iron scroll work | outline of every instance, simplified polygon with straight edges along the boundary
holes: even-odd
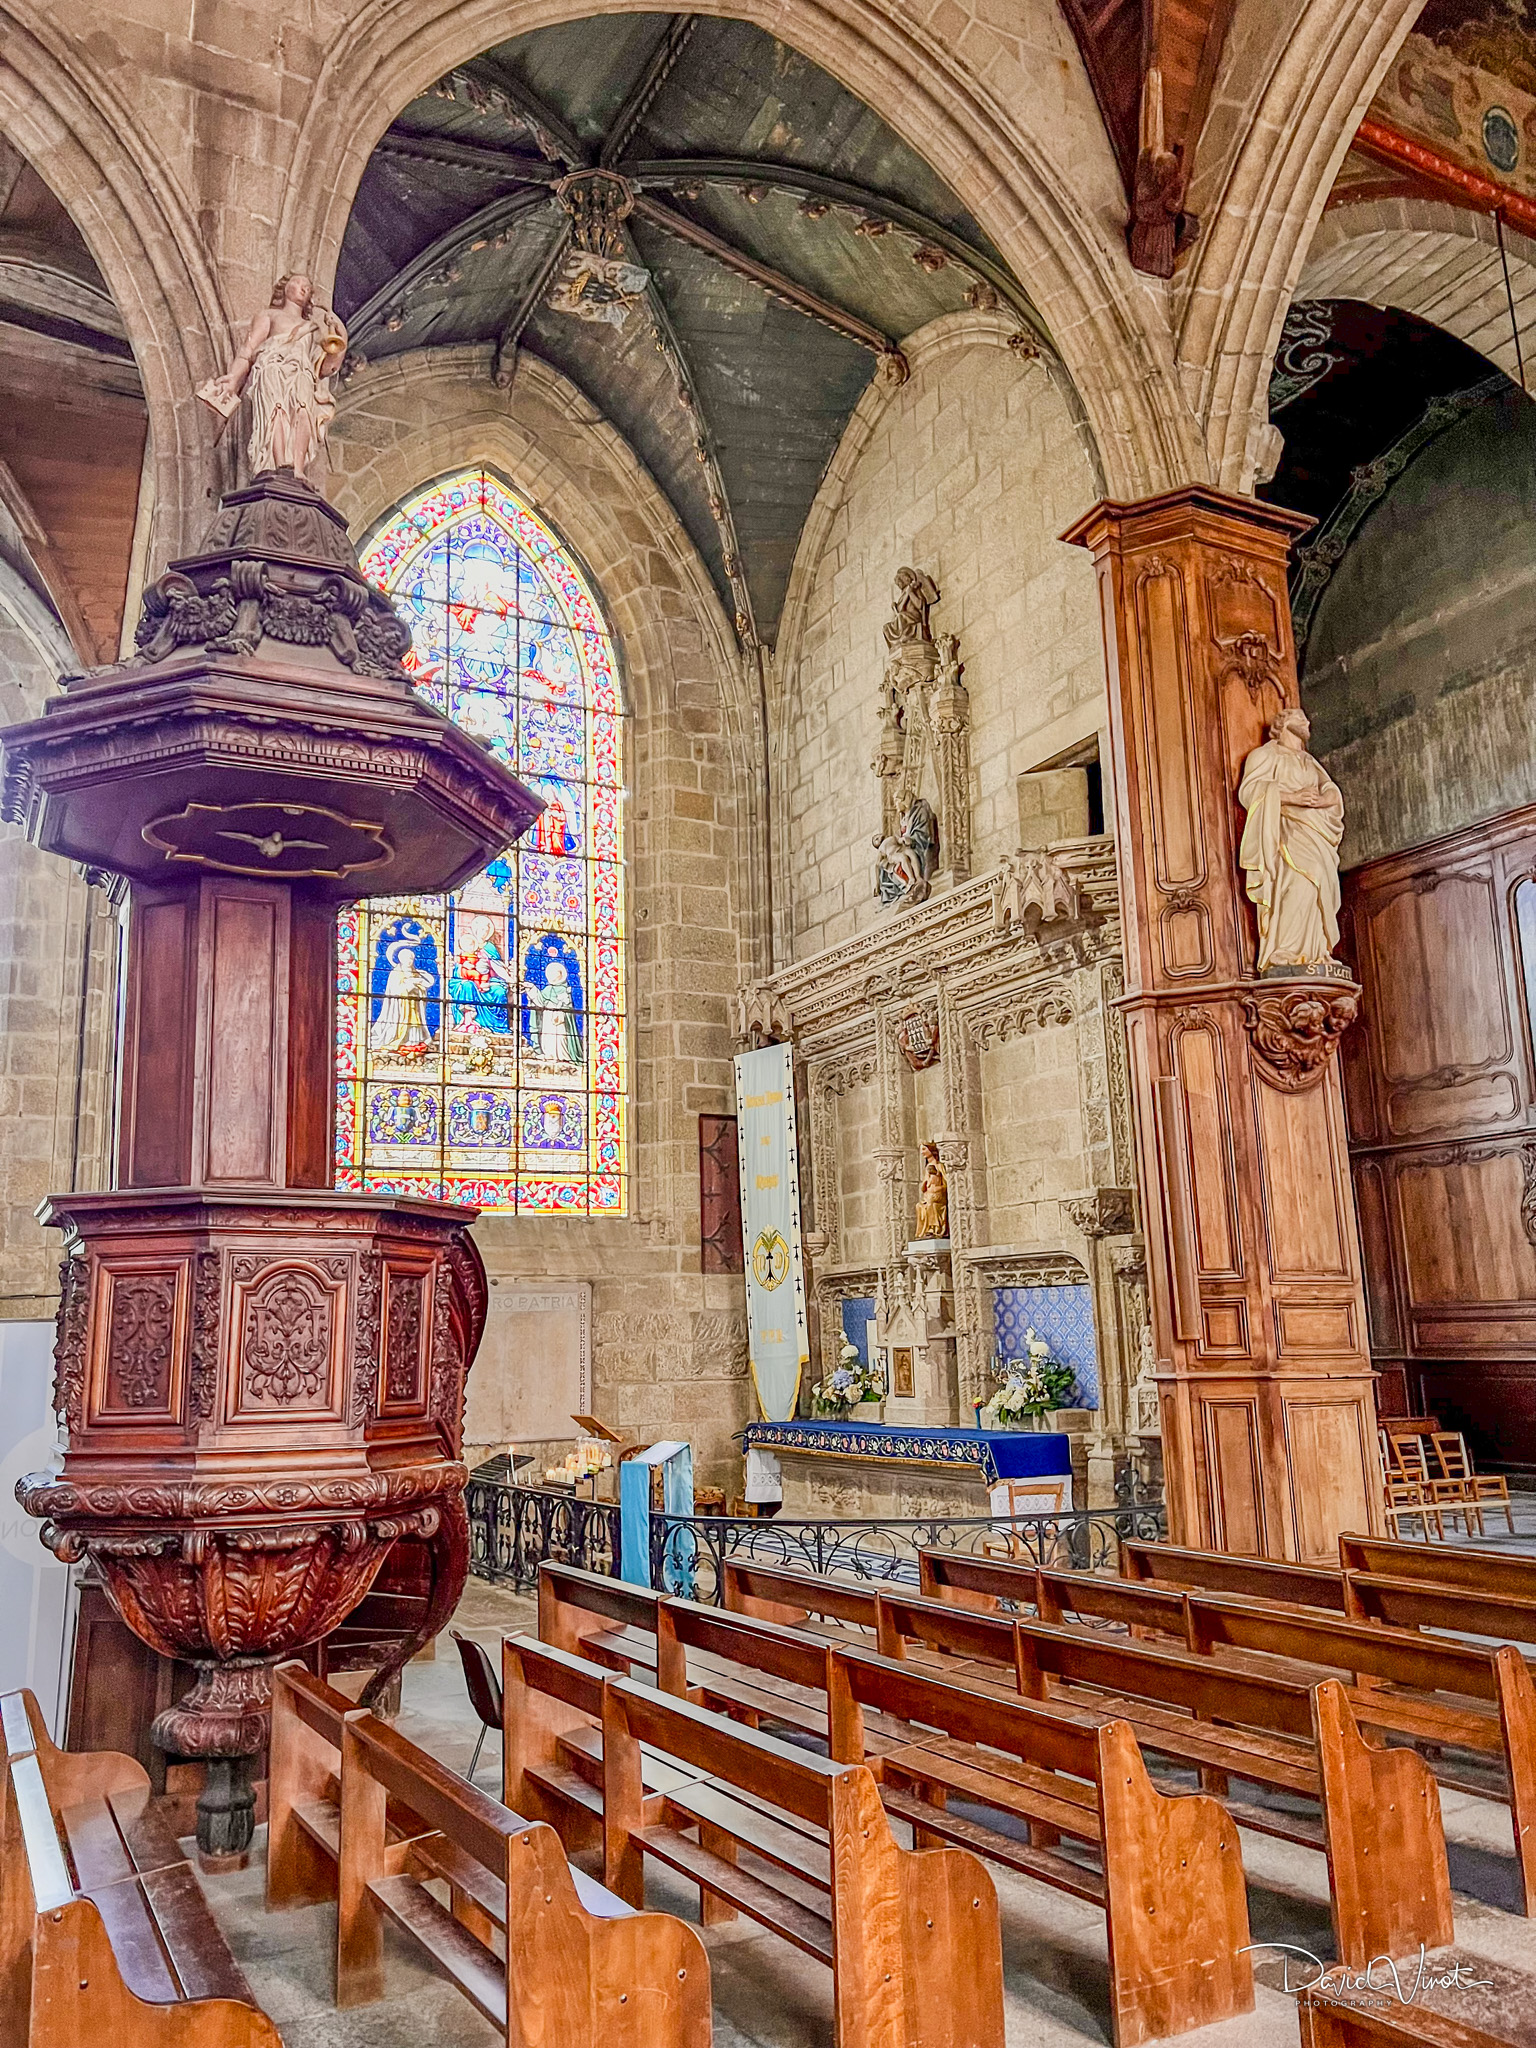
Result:
[[[1166,1540],[1166,1513],[1162,1502],[1132,1482],[1116,1507],[1012,1517],[798,1521],[715,1515],[651,1517],[651,1576],[654,1587],[702,1602],[724,1604],[725,1563],[737,1561],[814,1574],[916,1586],[921,1549],[992,1555],[1025,1565],[1080,1571],[1117,1571],[1123,1542]],[[612,1576],[619,1576],[619,1510],[613,1503],[580,1499],[560,1490],[516,1485],[481,1467],[472,1475],[466,1496],[471,1535],[471,1569],[478,1578],[531,1589],[546,1558]]]

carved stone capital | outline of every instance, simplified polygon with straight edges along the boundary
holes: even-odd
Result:
[[[1302,1092],[1320,1083],[1341,1035],[1358,1016],[1360,989],[1355,983],[1300,981],[1292,984],[1269,984],[1241,996],[1245,1024],[1252,1044],[1255,1061],[1265,1079],[1287,1092]]]
[[[794,1019],[782,998],[767,982],[748,983],[740,989],[736,999],[735,1034],[738,1045],[743,1048],[754,1048],[773,1043],[788,1043],[794,1039]]]
[[[1126,1188],[1097,1188],[1080,1195],[1064,1199],[1061,1205],[1077,1229],[1090,1239],[1129,1233],[1134,1227],[1134,1205],[1132,1191]]]

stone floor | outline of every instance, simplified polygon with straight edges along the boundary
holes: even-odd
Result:
[[[258,1998],[293,2048],[487,2048],[499,2038],[459,1994],[392,1937],[387,1996],[375,2005],[340,2013],[330,2003],[335,1909],[318,1906],[270,1916],[263,1909],[261,1854],[244,1873],[205,1880],[213,1906]],[[1426,2002],[1523,2048],[1536,2048],[1536,1927],[1509,1911],[1516,1899],[1508,1809],[1448,1791],[1442,1797],[1456,1896],[1456,1947],[1428,1958],[1431,1974],[1454,1980],[1419,1992]],[[995,1871],[1002,1914],[1009,2048],[1077,2048],[1110,2041],[1106,1940],[1103,1914],[1036,1883]],[[1245,1833],[1253,1940],[1264,1943],[1256,2012],[1181,2038],[1195,2048],[1294,2048],[1298,2035],[1294,2004],[1284,1987],[1288,1967],[1293,1987],[1313,1972],[1298,1951],[1327,1960],[1331,1952],[1325,1863],[1321,1853]],[[740,1921],[704,1933],[711,1955],[717,2048],[831,2048],[830,1974],[749,1922]],[[410,1667],[398,1729],[459,1771],[467,1768],[477,1729],[455,1655],[444,1638],[445,1655]],[[472,1580],[454,1625],[494,1647],[503,1631],[534,1628],[533,1602]],[[650,1902],[696,1920],[696,1896],[652,1873]],[[476,1781],[489,1791],[499,1790],[499,1744],[493,1734],[486,1743]],[[1409,1964],[1402,1994],[1411,1995],[1419,1972]]]

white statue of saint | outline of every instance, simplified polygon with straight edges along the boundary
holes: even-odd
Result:
[[[196,395],[227,420],[244,392],[251,400],[250,466],[253,474],[289,467],[300,477],[326,440],[335,406],[328,381],[346,354],[346,328],[333,312],[316,304],[310,279],[296,272],[277,280],[269,306],[256,315],[228,372],[201,385]]]
[[[1238,799],[1247,815],[1239,852],[1247,893],[1256,906],[1259,932],[1258,972],[1304,972],[1330,961],[1339,938],[1338,915],[1340,896],[1338,851],[1343,831],[1343,793],[1306,749],[1311,727],[1302,709],[1282,709],[1271,724],[1267,741],[1249,753],[1242,768]]]
[[[538,1058],[547,1065],[580,1066],[582,1057],[581,1034],[574,1007],[567,968],[559,959],[551,959],[545,969],[543,988],[539,988],[530,979],[525,988],[531,1013],[530,1033]]]
[[[433,977],[417,967],[415,949],[409,942],[401,941],[386,948],[390,966],[378,1015],[371,1028],[369,1040],[372,1049],[409,1058],[421,1054],[432,1042],[426,1016],[425,999],[433,990]]]

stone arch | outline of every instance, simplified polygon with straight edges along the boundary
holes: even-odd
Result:
[[[1272,0],[1238,0],[1201,145],[1190,203],[1207,224],[1176,287],[1177,352],[1188,392],[1204,432],[1211,481],[1232,491],[1249,491],[1270,450],[1267,395],[1271,361],[1316,224],[1352,138],[1388,65],[1422,9],[1420,0],[1298,0],[1290,25],[1276,25]]]
[[[193,549],[209,517],[212,430],[193,392],[217,367],[229,327],[214,266],[207,260],[194,214],[166,160],[116,89],[31,0],[0,0],[0,125],[73,217],[108,285],[132,343],[149,413],[156,525],[152,553],[156,562]]]
[[[1077,47],[1054,0],[1022,0],[1008,34],[961,4],[942,34],[917,14],[852,0],[710,0],[705,10],[746,20],[781,38],[855,91],[947,180],[1027,286],[1087,411],[1109,490],[1130,498],[1205,474],[1204,453],[1172,361],[1161,301],[1130,268],[1124,245],[1125,197]],[[310,264],[319,279],[332,277],[353,196],[373,145],[400,109],[435,78],[506,36],[509,21],[501,0],[367,0],[333,42],[322,64],[296,148],[279,224],[277,255]],[[639,5],[641,0],[534,0],[517,18],[521,29]]]
[[[1429,197],[1399,197],[1338,206],[1325,214],[1310,245],[1296,292],[1297,298],[1351,298],[1412,313],[1460,338],[1514,379],[1519,373],[1495,225],[1490,216]],[[1505,241],[1511,289],[1522,333],[1529,332],[1536,305],[1536,241],[1506,228]]]

